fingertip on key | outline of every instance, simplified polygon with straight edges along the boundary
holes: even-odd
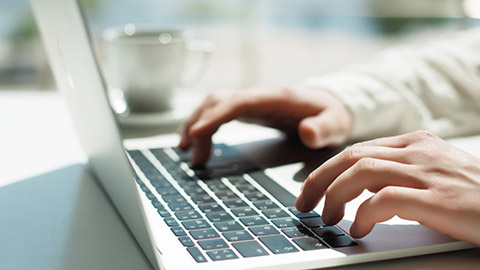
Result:
[[[350,228],[350,235],[354,238],[361,238],[361,237],[358,231],[358,227],[356,223],[354,222],[353,222]]]
[[[296,199],[295,204],[295,206],[298,211],[303,212],[305,206],[304,203],[304,199],[302,194]]]

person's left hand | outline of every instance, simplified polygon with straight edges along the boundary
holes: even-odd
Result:
[[[310,174],[306,180],[301,193],[296,202],[298,211],[307,212],[313,209],[325,194],[325,203],[322,219],[328,226],[338,223],[344,216],[345,204],[358,196],[366,189],[376,194],[360,205],[350,231],[351,235],[356,238],[364,237],[371,231],[376,223],[385,221],[396,215],[404,219],[417,221],[421,224],[458,239],[480,245],[480,159],[469,154],[455,147],[429,132],[421,131],[400,136],[378,139],[353,145],[326,162]]]

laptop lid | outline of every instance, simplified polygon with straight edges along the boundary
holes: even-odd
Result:
[[[151,236],[137,190],[134,173],[123,146],[121,136],[111,107],[107,98],[106,85],[97,61],[93,52],[92,42],[82,13],[80,4],[75,0],[31,0],[32,8],[58,88],[64,96],[71,113],[80,142],[89,159],[89,164],[98,179],[149,259],[154,266],[160,265],[154,251]]]

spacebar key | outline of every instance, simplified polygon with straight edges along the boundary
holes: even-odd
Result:
[[[293,207],[295,204],[296,197],[286,190],[281,186],[261,171],[256,171],[258,172],[253,172],[248,174],[259,184],[272,195],[282,204],[287,207]]]

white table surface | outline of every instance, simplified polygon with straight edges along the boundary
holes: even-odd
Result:
[[[57,92],[17,91],[0,91],[0,162],[1,166],[0,173],[0,269],[147,269],[151,267],[111,204],[107,201],[98,185],[93,181],[79,181],[88,176],[83,166],[86,160],[76,136],[65,105]],[[480,248],[468,250],[379,262],[346,267],[340,269],[480,269]],[[451,140],[454,144],[480,156],[480,137]],[[67,179],[71,172],[75,172],[75,179]],[[60,195],[55,195],[55,189],[62,189]]]

